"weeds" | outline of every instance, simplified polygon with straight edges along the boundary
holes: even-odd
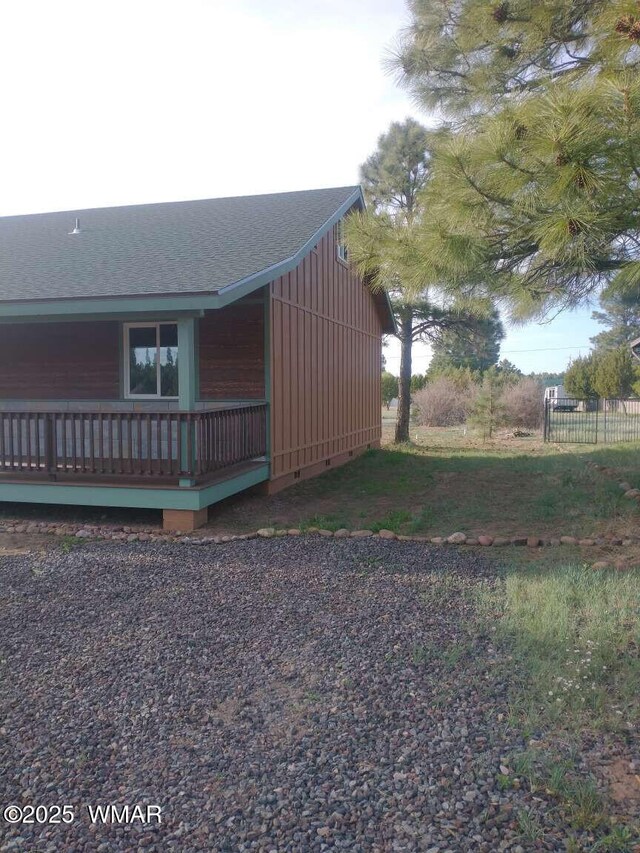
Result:
[[[602,798],[592,779],[577,779],[569,785],[564,796],[564,801],[568,811],[570,824],[576,829],[583,830],[594,830],[600,827],[605,821]]]
[[[479,609],[486,622],[497,625],[496,638],[510,647],[517,662],[514,701],[523,717],[523,708],[532,708],[539,716],[538,722],[574,728],[587,724],[615,729],[626,728],[638,719],[639,711],[636,698],[640,691],[640,573],[593,572],[588,566],[556,567],[544,570],[510,572],[494,589],[486,589],[480,594]]]
[[[537,818],[528,811],[523,810],[518,812],[517,819],[521,837],[526,841],[533,842],[543,837],[543,830]]]
[[[414,665],[422,665],[433,662],[437,659],[438,651],[434,645],[427,645],[415,644],[412,650],[411,659]]]
[[[533,755],[529,752],[522,753],[516,754],[511,758],[511,766],[515,776],[525,778],[530,781],[533,777]]]
[[[72,535],[65,535],[60,538],[60,548],[63,553],[66,554],[70,553],[72,549],[79,547],[83,542],[84,540],[80,538],[80,539]]]
[[[460,643],[454,643],[445,650],[442,656],[442,660],[445,666],[449,669],[454,669],[460,661],[468,656],[470,652],[470,647],[468,644]]]
[[[511,789],[513,786],[513,779],[509,776],[502,773],[497,774],[497,782],[499,790],[504,791]]]
[[[574,829],[581,831],[592,831],[600,829],[606,822],[603,799],[593,778],[580,775],[576,772],[572,763],[542,750],[532,749],[512,755],[508,761],[512,775],[501,773],[497,776],[498,787],[502,790],[506,790],[514,785],[515,779],[519,778],[526,781],[532,793],[543,792],[557,801],[566,815],[569,825]],[[528,822],[528,815],[523,815],[522,820],[530,831],[531,826]],[[521,830],[524,836],[527,830],[523,829],[521,824]]]
[[[610,832],[596,843],[591,849],[590,853],[634,853],[634,849],[637,849],[636,845],[640,843],[640,834],[629,827],[625,826],[614,826]]]
[[[374,532],[378,532],[384,529],[391,530],[397,533],[401,532],[403,526],[412,520],[411,513],[405,510],[396,510],[389,513],[384,517],[374,522],[370,525],[370,529]]]
[[[315,515],[307,519],[303,520],[298,524],[301,531],[306,532],[310,527],[314,527],[320,529],[335,531],[349,526],[344,517],[335,515]]]

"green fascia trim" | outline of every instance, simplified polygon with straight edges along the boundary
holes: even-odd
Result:
[[[398,335],[398,326],[397,322],[392,306],[390,298],[388,291],[385,290],[384,294],[390,318],[391,319],[392,331],[383,333],[385,334],[389,334]]]
[[[199,319],[205,316],[205,310],[200,308],[187,311],[172,311],[162,312],[148,307],[144,310],[132,311],[128,309],[117,312],[103,313],[74,313],[70,310],[55,314],[41,314],[27,315],[23,312],[18,316],[5,315],[3,307],[0,303],[0,324],[7,323],[15,324],[36,323],[44,324],[67,321],[82,322],[96,321],[143,322],[163,322],[184,317],[191,317]],[[38,303],[40,311],[48,310],[48,307]]]
[[[51,318],[72,317],[93,318],[97,315],[111,315],[136,319],[130,315],[137,313],[147,315],[153,312],[170,313],[218,309],[232,303],[294,269],[328,230],[345,215],[354,204],[364,205],[363,193],[359,187],[303,246],[291,257],[211,293],[176,295],[150,294],[146,296],[87,299],[75,299],[8,303],[0,304],[0,323],[19,318],[27,319],[45,316]]]
[[[40,319],[47,321],[54,321],[68,318],[75,320],[108,319],[147,320],[166,319],[167,315],[174,317],[185,312],[194,316],[201,316],[206,309],[218,307],[216,295],[204,294],[177,296],[152,295],[141,297],[125,297],[96,299],[37,301],[26,303],[8,303],[0,304],[0,322],[16,322],[20,320],[28,322]]]
[[[199,497],[198,509],[202,509],[223,499],[265,481],[269,479],[269,465],[266,463],[255,469],[204,488],[197,489],[195,493]]]
[[[78,485],[53,483],[0,483],[0,502],[17,502],[129,508],[199,510],[269,479],[269,466],[265,464],[258,468],[209,486],[191,489],[169,488],[134,488],[123,486]]]
[[[296,253],[288,259],[266,268],[244,279],[221,288],[218,292],[221,307],[234,301],[271,282],[295,268],[319,241],[324,234],[331,228],[358,202],[364,208],[364,197],[359,187],[336,211],[308,240]]]

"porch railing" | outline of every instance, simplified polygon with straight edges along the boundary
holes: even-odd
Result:
[[[17,475],[46,475],[53,480],[59,475],[85,475],[112,477],[184,478],[196,480],[242,462],[266,455],[266,404],[190,412],[16,412],[0,411],[0,472],[11,472]]]

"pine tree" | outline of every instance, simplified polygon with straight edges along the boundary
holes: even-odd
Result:
[[[389,411],[391,401],[398,396],[398,378],[391,373],[384,371],[381,376],[381,384],[382,402]]]
[[[494,310],[488,317],[474,319],[465,330],[442,330],[437,336],[432,346],[433,356],[429,367],[430,375],[436,375],[450,368],[467,368],[472,371],[482,373],[497,363],[500,352],[500,344],[505,334],[498,312]]]
[[[613,292],[640,286],[640,207],[636,201],[640,180],[640,10],[635,0],[553,0],[543,3],[518,0],[412,0],[412,20],[399,45],[395,66],[416,100],[428,109],[440,108],[450,121],[434,139],[432,174],[422,200],[426,212],[420,237],[412,248],[415,284],[443,280],[456,292],[485,288],[508,303],[517,318],[578,305],[607,284]]]
[[[484,376],[482,384],[467,420],[468,424],[477,429],[481,434],[484,441],[491,439],[496,429],[504,423],[505,410],[500,400],[500,385],[494,370],[488,370]]]
[[[608,328],[590,339],[597,351],[613,350],[621,346],[628,346],[630,341],[640,336],[640,298],[638,293],[612,292],[605,290],[599,301],[601,310],[592,312],[592,318]]]
[[[411,382],[410,386],[412,395],[418,391],[423,390],[427,383],[427,374],[416,374],[411,377]]]
[[[579,357],[571,362],[565,372],[564,379],[564,383],[565,389],[569,397],[581,400],[591,399],[597,397],[598,395],[595,389],[595,376],[596,362],[593,353],[587,356]]]
[[[565,373],[563,372],[558,373],[544,372],[530,372],[527,377],[537,381],[545,388],[565,384]]]
[[[598,397],[611,399],[628,397],[632,394],[634,384],[637,379],[637,372],[632,354],[627,346],[623,346],[604,352],[596,357],[593,379],[594,389]]]
[[[500,383],[505,384],[516,382],[520,379],[524,378],[521,370],[514,364],[504,357],[495,367]]]
[[[350,216],[346,229],[350,258],[373,288],[383,288],[389,292],[397,326],[397,336],[401,345],[401,355],[395,442],[409,441],[413,344],[419,340],[429,340],[446,329],[466,328],[473,315],[487,310],[486,301],[451,304],[441,298],[440,288],[414,284],[413,276],[415,265],[413,250],[424,211],[419,199],[429,177],[431,134],[412,118],[401,123],[396,122],[379,138],[377,149],[361,167],[361,182],[369,208],[367,212]]]

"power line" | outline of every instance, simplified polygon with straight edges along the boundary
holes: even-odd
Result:
[[[581,349],[590,348],[589,344],[579,346],[561,347],[553,348],[547,347],[535,349],[521,350],[501,350],[500,354],[528,353],[539,352],[549,352],[567,350]],[[383,350],[386,360],[398,360],[402,357],[399,355],[386,355]]]
[[[589,344],[584,344],[586,345],[578,346],[562,347],[552,348],[546,347],[537,349],[521,350],[517,350],[505,351],[501,350],[501,354],[504,353],[510,353],[508,354],[517,353],[544,352],[577,349],[582,349],[586,348],[590,346]]]

